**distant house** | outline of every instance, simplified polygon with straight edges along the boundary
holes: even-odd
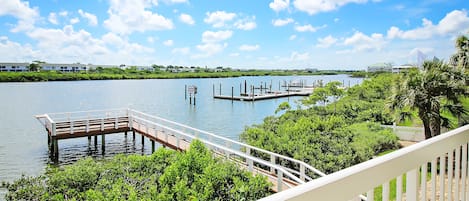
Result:
[[[403,64],[405,65],[393,66],[392,69],[392,73],[398,73],[407,72],[411,69],[415,69],[419,68],[415,65],[409,64]]]
[[[29,63],[0,63],[0,71],[3,72],[19,72],[28,71],[29,69]]]
[[[45,64],[41,64],[41,70],[46,71],[51,71],[70,72],[78,72],[85,71],[89,70],[87,65],[83,64],[78,64],[80,63],[74,64],[61,64],[43,63]]]
[[[371,65],[367,67],[367,72],[373,73],[376,72],[392,72],[393,67],[392,66],[390,63],[378,63]]]

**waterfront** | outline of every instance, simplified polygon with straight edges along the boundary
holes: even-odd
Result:
[[[347,85],[349,80],[352,85],[360,82],[361,78],[350,78],[346,75],[334,75],[330,76],[296,76],[274,77],[250,77],[207,79],[125,80],[27,83],[0,83],[0,95],[2,99],[0,121],[1,138],[0,145],[0,181],[11,181],[17,178],[22,174],[31,175],[36,175],[43,171],[46,165],[50,163],[48,156],[46,132],[32,115],[46,113],[130,107],[136,109],[221,135],[237,140],[239,135],[246,126],[262,122],[266,116],[272,115],[280,102],[288,101],[292,104],[303,97],[294,97],[252,102],[217,100],[212,98],[212,86],[222,84],[222,93],[229,94],[233,85],[239,92],[239,84],[245,80],[250,84],[259,84],[263,82],[273,82],[273,87],[277,87],[279,81],[304,80],[311,84],[315,80],[322,80],[326,82],[333,80],[344,81]],[[133,141],[131,135],[126,138],[120,134],[106,137],[106,152],[102,157],[100,147],[89,146],[86,138],[73,139],[60,141],[59,146],[60,151],[59,164],[65,164],[70,163],[86,156],[90,156],[99,158],[111,156],[120,153],[150,153],[151,143],[145,143],[145,147],[141,147],[140,138]],[[196,106],[191,106],[184,98],[184,85],[194,85],[198,86],[197,102]]]

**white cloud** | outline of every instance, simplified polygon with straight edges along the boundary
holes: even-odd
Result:
[[[95,26],[99,23],[98,22],[96,15],[94,15],[90,13],[84,12],[83,10],[79,9],[78,12],[82,18],[84,18],[88,20],[88,24],[91,26]]]
[[[111,5],[108,11],[109,17],[108,19],[104,21],[104,26],[108,29],[115,33],[122,34],[129,34],[135,31],[143,32],[149,30],[166,30],[173,29],[174,26],[172,21],[168,19],[161,15],[152,12],[150,9],[157,5],[157,1],[153,1],[150,3],[145,0],[110,0]]]
[[[10,15],[15,17],[18,21],[17,25],[10,31],[15,32],[23,31],[28,30],[29,30],[33,28],[36,21],[39,17],[39,13],[37,8],[32,8],[29,6],[29,2],[24,2],[20,0],[0,0],[0,16],[6,15]]]
[[[53,24],[58,25],[58,23],[57,14],[53,12],[51,12],[50,14],[49,12],[48,21]]]
[[[326,12],[330,11],[335,10],[340,7],[350,3],[365,3],[368,1],[366,0],[294,0],[293,4],[295,8],[301,11],[308,13],[309,15],[313,15],[322,12]]]
[[[154,38],[150,36],[151,37],[147,37],[147,42],[152,43],[154,43],[155,39]]]
[[[189,25],[194,25],[195,23],[195,22],[192,17],[193,16],[183,13],[181,15],[180,13],[179,20],[182,22]]]
[[[64,17],[68,16],[68,11],[63,11],[59,12],[60,17],[61,16]]]
[[[181,48],[175,48],[172,50],[172,54],[182,55],[186,55],[190,54],[190,48],[188,47],[183,47]]]
[[[289,38],[289,40],[295,40],[297,37],[297,35],[291,35]]]
[[[317,39],[318,41],[318,45],[317,43],[316,47],[324,48],[327,48],[331,46],[337,42],[337,39],[333,37],[330,35],[327,36],[323,38],[319,38]]]
[[[251,16],[253,17],[248,17],[237,21],[234,25],[237,29],[244,30],[252,30],[256,28],[257,26],[256,22],[255,21],[255,16]]]
[[[165,2],[170,4],[181,3],[186,3],[189,1],[187,0],[164,0]]]
[[[214,43],[229,39],[232,35],[233,34],[232,31],[227,30],[225,31],[215,31],[217,32],[209,31],[205,31],[202,35],[202,42],[207,43]]]
[[[228,55],[231,57],[237,57],[241,54],[237,53],[232,53]]]
[[[370,36],[368,36],[362,33],[363,32],[356,31],[353,36],[350,37],[345,39],[344,40],[343,44],[347,46],[351,46],[353,47],[352,51],[354,52],[370,50],[381,50],[387,42],[385,40],[383,35],[382,34],[374,33]]]
[[[206,17],[204,20],[205,23],[210,24],[214,27],[216,28],[220,28],[224,26],[226,22],[231,21],[237,16],[235,13],[230,13],[223,11],[216,11],[214,12],[208,12],[206,13]]]
[[[73,18],[71,19],[70,20],[70,24],[72,24],[72,25],[80,22],[79,18]]]
[[[401,30],[397,27],[394,26],[389,29],[387,33],[387,37],[391,39],[398,38],[412,40],[419,40],[432,38],[436,35],[444,36],[451,35],[449,36],[456,35],[463,33],[467,31],[469,26],[469,19],[467,11],[463,10],[454,10],[453,12],[447,13],[445,17],[441,19],[437,25],[434,25],[433,22],[427,19],[426,18],[422,19],[422,26],[417,28],[406,31]]]
[[[300,53],[299,53],[295,51],[293,51],[290,56],[290,59],[293,61],[305,61],[310,59],[310,54],[308,52]]]
[[[287,9],[289,6],[289,2],[291,1],[287,0],[275,0],[269,4],[269,7],[273,10],[277,12],[281,11],[282,10]]]
[[[272,21],[272,24],[275,26],[284,26],[288,24],[292,23],[295,21],[291,18],[288,18],[284,19],[277,19]]]
[[[308,24],[306,25],[301,25],[303,26],[297,25],[295,26],[295,30],[299,32],[315,32],[320,29],[327,27],[327,25],[323,25],[319,27],[313,27],[312,25]]]
[[[24,45],[16,42],[11,41],[5,36],[1,36],[0,39],[0,60],[2,61],[19,62],[31,61],[38,56],[38,52],[33,50],[31,46],[28,44]]]
[[[173,46],[174,43],[173,40],[167,40],[162,43],[166,46]]]
[[[216,43],[203,43],[205,44],[197,45],[196,48],[205,54],[195,55],[194,58],[202,58],[211,56],[221,52],[227,47],[227,45],[226,43],[222,44]]]
[[[241,45],[239,48],[240,51],[255,51],[259,49],[260,48],[259,45],[255,44],[257,45],[249,45],[243,44],[245,45]]]

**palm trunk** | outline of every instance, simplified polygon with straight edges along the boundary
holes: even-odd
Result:
[[[423,123],[424,129],[425,140],[426,139],[430,139],[432,136],[430,121],[430,120],[426,115],[424,111],[421,111],[419,108],[419,115]]]

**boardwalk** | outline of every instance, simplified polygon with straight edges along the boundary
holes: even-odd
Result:
[[[134,110],[130,109],[119,109],[115,110],[89,111],[80,112],[60,113],[37,115],[36,117],[44,126],[48,134],[49,143],[51,151],[53,157],[57,158],[59,153],[58,140],[81,137],[95,137],[95,144],[97,140],[97,136],[101,136],[103,151],[105,144],[105,134],[133,132],[134,138],[136,133],[151,140],[153,152],[156,142],[172,149],[183,151],[188,149],[191,141],[197,139],[201,141],[218,156],[234,162],[240,167],[253,173],[265,175],[273,184],[272,190],[278,192],[304,183],[310,181],[314,178],[325,176],[322,172],[301,161],[242,143],[207,132],[155,116]],[[288,163],[288,167],[284,165]]]
[[[313,89],[311,88],[300,88],[302,89],[298,89],[286,91],[281,91],[275,92],[277,91],[263,93],[261,94],[245,94],[240,96],[228,95],[214,95],[213,97],[217,99],[223,99],[241,101],[255,101],[262,100],[279,98],[295,96],[308,96],[312,94]]]

